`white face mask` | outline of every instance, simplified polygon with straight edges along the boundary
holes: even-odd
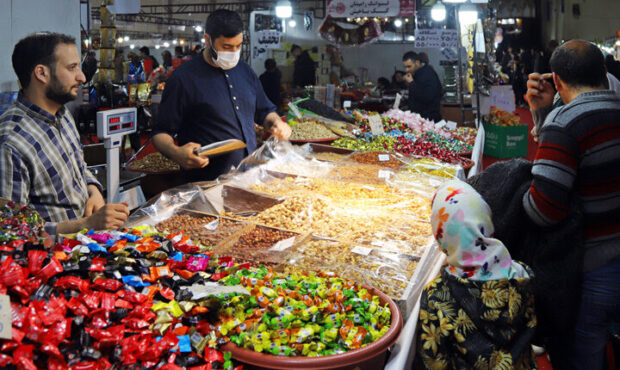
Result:
[[[217,51],[211,46],[212,51],[215,55],[215,58],[213,58],[214,63],[218,65],[222,69],[226,70],[234,68],[238,63],[240,59],[241,49],[235,52],[223,51]]]

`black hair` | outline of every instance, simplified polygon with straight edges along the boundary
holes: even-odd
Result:
[[[183,47],[181,46],[176,46],[175,49],[175,54],[179,54],[181,55],[185,54],[183,52]]]
[[[385,87],[389,86],[390,85],[390,81],[387,78],[383,77],[379,77],[377,83],[383,85]]]
[[[243,23],[238,13],[227,9],[218,9],[209,15],[206,21],[205,28],[205,33],[209,35],[212,43],[216,39],[222,36],[228,38],[235,37],[243,32]]]
[[[54,72],[56,65],[56,60],[54,54],[57,44],[71,44],[75,45],[75,38],[65,34],[46,32],[42,32],[29,35],[22,39],[15,45],[12,56],[12,65],[21,85],[22,89],[26,89],[30,85],[31,75],[35,67],[40,64],[48,66]]]
[[[264,66],[267,71],[270,71],[276,68],[276,62],[274,59],[270,58],[265,61]]]
[[[429,64],[430,61],[428,56],[427,53],[423,52],[421,52],[417,54],[417,60],[421,61],[422,63]]]
[[[148,47],[144,46],[140,48],[139,51],[145,53],[147,56],[150,55],[150,49]]]
[[[295,44],[294,43],[291,47],[290,52],[292,53],[298,49],[301,50],[301,47],[299,45]]]
[[[409,60],[413,61],[418,60],[419,57],[418,54],[412,51],[411,51],[404,53],[402,60],[403,62]]]
[[[606,70],[604,57],[602,52],[595,44],[581,40],[573,40],[565,43],[554,51],[549,62],[551,71],[557,74],[562,81],[571,86],[597,87],[605,84],[606,76]]]

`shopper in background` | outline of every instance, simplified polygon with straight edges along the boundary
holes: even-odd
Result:
[[[440,275],[425,288],[421,296],[417,338],[417,354],[414,360],[414,369],[526,369],[537,368],[530,344],[537,326],[534,304],[532,270],[524,264],[513,260],[503,243],[493,237],[494,227],[489,206],[471,186],[459,180],[453,180],[440,187],[433,198],[431,216],[432,230],[441,250],[447,255],[447,266],[441,270]]]
[[[411,51],[404,54],[403,59],[403,63],[406,73],[404,77],[405,81],[408,85],[409,92],[408,103],[409,110],[419,114],[424,118],[437,122],[441,120],[440,107],[440,103],[443,93],[443,89],[441,83],[437,74],[434,70],[428,63],[428,58],[425,54],[421,55]]]
[[[378,91],[383,92],[390,88],[390,82],[387,78],[383,77],[379,77],[377,81],[377,90],[380,90]]]
[[[140,56],[143,61],[146,60],[151,60],[152,62],[152,70],[154,70],[158,68],[159,67],[159,63],[155,57],[151,55],[150,54],[150,50],[148,47],[144,46],[139,49],[140,53]]]
[[[540,132],[540,143],[532,171],[534,178],[530,189],[523,198],[523,205],[530,219],[538,225],[552,227],[567,218],[568,202],[571,192],[577,191],[584,208],[585,230],[582,295],[570,356],[571,365],[579,369],[602,369],[609,325],[620,320],[620,146],[620,100],[613,91],[607,90],[608,81],[602,52],[594,44],[579,40],[572,40],[557,48],[550,59],[551,76],[563,104],[548,114]],[[554,89],[544,74],[539,81],[528,80],[528,101],[533,111],[549,110],[553,103]]]
[[[82,64],[82,70],[84,74],[86,79],[86,83],[90,82],[92,78],[98,69],[96,55],[94,51],[88,51],[84,60]]]
[[[162,57],[162,63],[163,67],[167,70],[171,68],[172,66],[172,54],[167,50],[166,50],[161,53]]]
[[[608,72],[612,74],[616,79],[620,79],[620,62],[615,59],[613,55],[609,54],[605,57],[605,64]]]
[[[174,58],[177,58],[182,59],[184,56],[183,47],[181,46],[176,46],[174,50],[175,50],[175,53]]]
[[[260,81],[262,85],[264,91],[266,95],[273,104],[278,108],[280,105],[281,96],[280,98],[281,80],[281,71],[277,68],[275,59],[269,58],[264,62],[265,71],[260,77]]]
[[[405,72],[398,70],[393,74],[392,78],[391,87],[392,89],[397,91],[406,90],[407,88],[407,84],[404,79]]]
[[[117,83],[121,83],[125,81],[126,79],[124,67],[124,57],[122,49],[120,49],[120,48],[116,50],[115,55],[113,62],[115,71],[114,74],[113,82]]]
[[[243,158],[256,149],[256,140],[254,122],[262,123],[275,137],[287,140],[291,132],[290,127],[282,121],[276,112],[276,108],[269,100],[265,94],[257,76],[246,62],[240,60],[241,48],[243,41],[243,23],[238,13],[220,8],[210,14],[205,24],[205,36],[206,46],[199,57],[195,57],[174,70],[165,87],[154,132],[153,142],[158,150],[181,165],[183,178],[189,182],[212,180],[239,164]],[[229,139],[237,139],[245,142],[246,148],[227,153],[210,160],[196,155],[195,151],[201,146]],[[174,140],[175,136],[178,141],[178,146]]]
[[[17,101],[0,117],[0,196],[34,208],[46,222],[45,230],[52,235],[76,232],[84,228],[101,230],[118,228],[125,222],[129,214],[128,205],[124,203],[106,205],[101,193],[101,185],[87,168],[73,118],[64,105],[77,98],[78,88],[87,80],[81,70],[78,50],[73,37],[55,33],[36,33],[17,42],[12,55],[12,63],[21,87]]]
[[[128,52],[128,58],[130,62],[129,67],[128,73],[129,83],[141,83],[145,81],[145,75],[142,64],[138,55],[132,52]]]
[[[290,51],[295,58],[293,78],[293,85],[296,87],[303,87],[316,84],[316,80],[315,76],[316,70],[316,64],[310,56],[307,50],[303,51],[299,45],[293,44]]]

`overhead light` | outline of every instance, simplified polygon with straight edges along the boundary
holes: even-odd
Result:
[[[446,18],[446,10],[445,6],[441,3],[436,3],[431,9],[431,17],[434,21],[439,22],[443,22]]]
[[[175,39],[172,41],[173,45],[177,45],[178,42],[177,39]]]
[[[202,38],[201,41],[204,45],[205,42],[205,38]]]
[[[195,31],[197,32],[201,32],[203,31],[203,27],[201,25],[198,25],[194,26]]]
[[[466,0],[443,0],[444,3],[462,3],[466,2]]]
[[[292,15],[292,6],[290,1],[286,0],[281,0],[276,4],[275,11],[277,17],[280,18],[290,18]]]
[[[117,40],[118,43],[122,43],[124,39],[122,38],[124,37],[119,37]]]
[[[128,36],[124,36],[124,38],[123,38],[125,42],[129,41],[130,39],[130,37]]]
[[[185,42],[182,38],[179,42],[180,45],[184,45]]]
[[[409,18],[405,18],[405,23],[409,23]]]
[[[413,35],[409,35],[407,39],[409,41],[415,41],[415,37]]]
[[[163,45],[166,49],[167,48],[171,45],[167,42],[164,42]]]
[[[402,27],[402,23],[403,23],[401,19],[396,19],[394,22],[394,26],[398,28]]]
[[[294,28],[296,27],[296,21],[292,19],[288,22],[289,27]]]
[[[160,47],[160,45],[155,45],[155,49],[159,49]]]
[[[86,47],[87,45],[87,48],[90,42],[90,40],[88,39],[84,39],[84,43]]]
[[[476,23],[478,18],[478,12],[475,6],[470,4],[466,4],[460,8],[458,12],[459,18],[459,22],[463,25],[471,25]]]
[[[135,47],[134,43],[133,45],[132,43],[129,47],[131,48],[129,49],[134,49]]]

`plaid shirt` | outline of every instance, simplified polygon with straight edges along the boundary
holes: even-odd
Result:
[[[34,208],[47,223],[46,230],[51,234],[56,234],[56,223],[76,219],[83,217],[88,196],[87,185],[93,184],[101,190],[101,186],[87,168],[75,124],[71,115],[65,107],[61,107],[55,116],[30,102],[20,93],[17,100],[0,118],[0,184],[0,196]]]

